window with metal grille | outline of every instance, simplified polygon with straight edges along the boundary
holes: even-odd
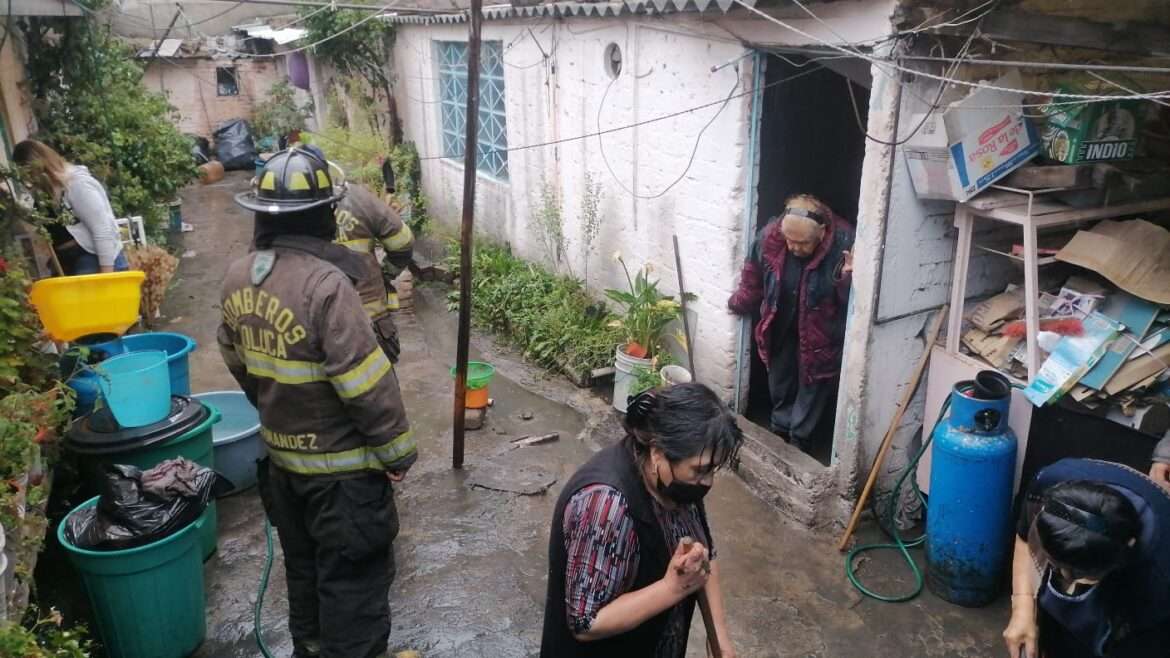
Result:
[[[508,175],[504,74],[502,41],[484,41],[481,46],[479,105],[477,144],[477,170],[493,177],[506,180]],[[465,153],[467,86],[467,44],[463,42],[443,42],[437,42],[440,95],[440,104],[443,156],[449,158],[463,158]]]

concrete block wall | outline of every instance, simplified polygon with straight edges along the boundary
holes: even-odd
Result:
[[[625,275],[610,256],[619,250],[632,268],[651,263],[664,291],[677,293],[672,235],[678,234],[687,286],[700,297],[693,307],[693,331],[700,379],[731,399],[738,320],[724,309],[726,300],[736,283],[746,245],[740,230],[744,211],[749,108],[752,76],[749,58],[712,74],[711,69],[742,54],[742,46],[668,28],[668,20],[651,26],[633,20],[570,20],[528,30],[532,23],[486,22],[483,35],[504,45],[508,143],[512,147],[570,138],[641,122],[692,107],[729,99],[727,103],[612,133],[509,153],[509,176],[506,182],[479,175],[476,224],[479,233],[509,244],[520,255],[584,279],[588,259],[588,286],[599,294],[606,287],[625,287]],[[466,26],[400,26],[394,47],[398,97],[406,138],[416,143],[423,158],[441,155],[437,70],[433,41],[466,41]],[[461,213],[462,163],[434,158],[423,162],[424,185],[435,218],[454,229]],[[543,205],[546,186],[558,200],[567,247],[560,257],[547,247],[535,219]],[[589,252],[584,247],[581,202],[586,172],[601,185],[601,231]],[[621,47],[622,74],[614,81],[604,67],[604,54],[610,43]],[[696,152],[696,135],[710,121]]]
[[[154,62],[147,67],[143,82],[151,90],[163,92],[179,113],[178,127],[182,132],[211,137],[211,133],[223,122],[238,118],[248,119],[252,117],[254,105],[264,100],[270,87],[287,77],[278,60],[270,58],[258,59],[236,59],[189,58],[170,60],[170,63]],[[216,68],[234,66],[236,70],[239,94],[235,96],[217,96]]]

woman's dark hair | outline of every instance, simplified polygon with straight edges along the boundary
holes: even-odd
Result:
[[[1132,540],[1138,537],[1141,531],[1141,520],[1138,512],[1130,500],[1117,490],[1103,483],[1087,481],[1067,481],[1052,486],[1043,495],[1041,509],[1035,520],[1036,531],[1041,544],[1054,561],[1084,574],[1105,574],[1124,564]]]
[[[713,471],[734,462],[744,438],[733,414],[711,389],[699,383],[687,383],[645,392],[632,400],[624,423],[627,431],[626,442],[638,460],[644,460],[653,445],[662,449],[669,461],[675,462],[707,453],[711,454]]]

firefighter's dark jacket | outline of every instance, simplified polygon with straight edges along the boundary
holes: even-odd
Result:
[[[273,464],[289,472],[310,476],[339,477],[367,471],[406,471],[417,458],[417,447],[407,420],[394,368],[379,345],[352,281],[340,269],[318,255],[340,247],[315,238],[283,235],[271,248],[256,251],[232,264],[225,277],[222,294],[222,320],[217,339],[227,367],[260,413],[261,431]]]

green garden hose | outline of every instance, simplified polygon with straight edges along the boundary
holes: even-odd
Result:
[[[903,539],[897,525],[896,513],[901,490],[906,480],[916,473],[918,463],[929,448],[933,439],[934,431],[933,427],[931,433],[924,438],[922,446],[903,471],[889,497],[888,510],[886,519],[893,542],[869,544],[856,546],[845,556],[845,569],[848,580],[856,589],[864,595],[880,601],[894,603],[912,600],[920,594],[924,585],[923,574],[908,550],[921,545],[925,542],[925,533],[909,541]],[[915,582],[913,589],[906,594],[885,595],[872,591],[862,584],[856,572],[855,558],[863,553],[875,550],[897,550],[909,566]],[[913,490],[925,511],[927,503],[918,486],[916,479],[912,479]],[[950,404],[950,395],[942,405],[935,428],[943,421]]]
[[[268,585],[274,559],[272,527],[266,515],[264,523],[266,546],[266,552],[265,563],[262,571],[256,603],[254,609],[254,636],[259,649],[264,658],[274,658],[263,639],[261,625],[261,617],[264,598]]]

